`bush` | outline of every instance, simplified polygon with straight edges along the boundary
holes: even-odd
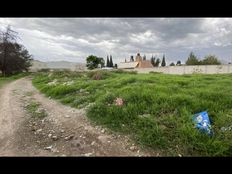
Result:
[[[38,70],[38,72],[49,72],[51,70],[48,68],[45,68]]]
[[[215,55],[207,55],[209,56],[205,56],[205,58],[201,61],[200,62],[201,65],[220,65],[221,63]]]
[[[150,71],[149,74],[162,74],[162,72],[158,72]]]
[[[112,72],[122,74],[120,73],[124,73],[127,72],[121,69],[119,69]]]
[[[129,71],[126,73],[131,74],[138,74],[138,72],[136,71]]]
[[[114,73],[123,74],[137,74],[139,72],[135,71],[128,71],[120,69],[113,71]]]
[[[98,72],[92,76],[92,79],[95,80],[99,80],[103,79],[103,75],[100,73]]]
[[[113,73],[111,72],[100,70],[102,71],[91,71],[87,73],[87,77],[88,77],[94,80],[100,80],[105,79],[113,75]]]

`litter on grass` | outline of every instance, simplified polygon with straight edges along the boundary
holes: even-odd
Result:
[[[122,98],[116,98],[115,103],[115,105],[120,106],[122,106],[124,102]]]
[[[227,131],[231,131],[232,129],[232,125],[228,127],[221,127],[221,131],[223,132]]]
[[[198,113],[193,116],[193,120],[195,124],[195,128],[199,129],[200,131],[209,135],[213,135],[213,133],[211,125],[208,114],[205,110],[204,112],[202,112]]]

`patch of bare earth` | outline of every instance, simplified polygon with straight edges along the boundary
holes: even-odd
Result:
[[[138,147],[126,136],[113,133],[106,129],[104,129],[91,123],[85,115],[85,110],[75,109],[64,105],[54,100],[49,99],[35,89],[32,84],[30,78],[22,78],[11,83],[3,87],[0,91],[0,156],[157,156],[157,154],[149,150],[143,150]],[[28,112],[27,107],[32,101],[40,104],[39,108],[37,112],[44,111],[47,116],[43,118],[34,117],[31,113]]]

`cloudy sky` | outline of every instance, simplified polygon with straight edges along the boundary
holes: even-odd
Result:
[[[123,61],[131,55],[135,55],[139,52],[149,58],[153,55],[161,57],[164,53],[168,62],[180,60],[184,62],[192,50],[197,56],[202,57],[209,54],[215,54],[225,63],[232,61],[232,18],[0,18],[0,30],[9,24],[11,25],[13,30],[17,31],[21,37],[21,41],[26,47],[35,59],[43,61],[55,61],[64,60],[84,63],[87,56],[92,54],[106,58],[106,56],[111,54],[115,63]]]

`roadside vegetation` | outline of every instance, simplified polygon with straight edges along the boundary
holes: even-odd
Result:
[[[33,101],[30,102],[30,103],[25,106],[27,107],[25,107],[27,111],[33,118],[37,118],[41,119],[47,116],[47,115],[46,111],[42,108],[40,106],[41,104],[37,102]]]
[[[96,123],[107,127],[114,131],[128,135],[138,143],[141,147],[149,147],[159,152],[164,156],[232,156],[232,150],[232,78],[231,74],[217,75],[202,75],[198,74],[190,75],[168,75],[155,73],[145,74],[138,74],[135,72],[118,71],[101,71],[79,72],[43,72],[39,73],[34,76],[33,83],[38,89],[49,97],[56,99],[63,103],[76,108],[85,108],[87,111],[87,116]],[[192,119],[193,115],[202,111],[207,111],[211,120],[214,133],[213,137],[204,134],[195,129]]]
[[[17,79],[21,78],[30,74],[31,73],[21,73],[19,74],[10,76],[4,77],[0,75],[0,88],[5,84]]]

